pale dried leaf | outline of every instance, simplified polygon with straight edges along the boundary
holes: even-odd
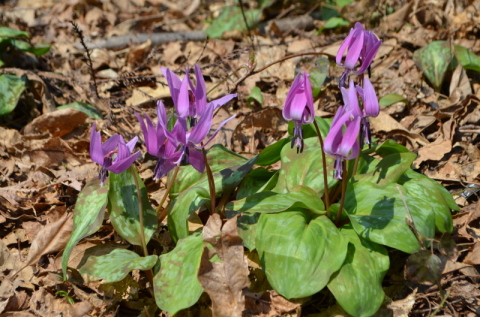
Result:
[[[204,240],[211,243],[213,250],[205,246],[200,266],[198,276],[199,281],[212,300],[212,310],[214,316],[236,317],[240,317],[245,308],[245,298],[242,291],[250,285],[248,277],[249,272],[246,258],[244,254],[244,249],[241,238],[237,234],[237,217],[229,219],[223,226],[220,234],[220,228],[222,221],[218,214],[213,214],[205,226],[203,233]]]

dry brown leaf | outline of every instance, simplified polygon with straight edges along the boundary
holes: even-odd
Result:
[[[450,152],[452,148],[452,144],[451,140],[445,140],[441,137],[429,144],[419,149],[418,153],[419,155],[414,162],[415,166],[419,166],[423,161],[430,160],[438,161],[442,159],[444,155]]]
[[[245,291],[246,305],[246,312],[247,316],[257,316],[268,317],[279,316],[285,313],[291,312],[295,310],[299,311],[300,304],[291,302],[286,299],[274,291],[268,291],[264,293],[253,293],[249,291]],[[296,314],[292,315],[295,316]]]
[[[249,273],[247,260],[244,254],[244,249],[241,238],[237,235],[237,217],[231,218],[222,226],[222,220],[218,214],[214,214],[210,218],[205,226],[202,234],[205,241],[210,243],[214,249],[205,246],[198,274],[198,279],[204,289],[210,297],[212,301],[212,306],[213,316],[237,317],[241,317],[245,307],[245,297],[242,291],[250,286],[250,282],[248,276]]]
[[[456,103],[462,100],[472,93],[472,88],[469,80],[466,73],[465,69],[459,64],[455,70],[452,76],[449,88],[449,98],[452,103]]]
[[[84,113],[78,110],[71,108],[66,108],[41,115],[25,126],[24,132],[26,135],[30,134],[45,133],[47,132],[51,134],[56,137],[60,137],[65,135],[69,133],[79,126],[84,124],[88,116]]]
[[[416,288],[412,293],[405,298],[401,300],[394,301],[386,307],[393,311],[393,317],[408,317],[415,303],[415,296],[417,292]]]
[[[34,292],[30,301],[30,309],[38,315],[42,317],[48,317],[60,315],[66,317],[82,317],[86,315],[93,307],[88,301],[78,302],[74,304],[69,304],[65,298],[57,298],[51,295],[45,288],[41,287],[36,291]]]
[[[73,227],[73,213],[65,213],[64,216],[57,221],[46,225],[44,228],[39,231],[36,238],[31,245],[28,256],[25,262],[24,267],[34,264],[42,255],[62,250],[66,245],[70,237]]]
[[[468,252],[463,262],[472,265],[480,265],[480,242],[476,242],[472,250]]]

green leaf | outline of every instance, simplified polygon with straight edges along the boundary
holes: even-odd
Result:
[[[337,0],[335,1],[337,6],[341,8],[345,7],[345,6],[350,4],[354,0]]]
[[[290,208],[304,208],[310,210],[314,214],[319,215],[323,215],[326,213],[324,204],[319,195],[310,188],[306,186],[299,185],[292,188],[290,192],[286,193],[280,193],[269,191],[263,191],[252,195],[240,200],[230,202],[226,205],[226,209],[235,211],[237,213],[245,212],[254,213],[276,213],[284,211]]]
[[[349,242],[347,254],[344,264],[339,271],[334,274],[327,286],[333,294],[338,302],[346,312],[355,317],[367,317],[371,316],[378,310],[382,303],[384,298],[384,292],[382,286],[382,281],[390,265],[387,251],[384,247],[369,241],[360,238],[350,226],[347,228],[341,228],[340,232]]]
[[[455,55],[458,61],[462,66],[465,69],[480,72],[480,56],[474,54],[471,50],[459,45],[454,45],[455,51]]]
[[[210,201],[210,195],[208,190],[200,187],[192,187],[181,193],[170,205],[168,213],[168,228],[171,236],[174,241],[187,237],[189,235],[188,224],[188,220],[189,216],[202,206],[202,205]]]
[[[222,176],[220,172],[227,169],[241,166],[247,162],[246,158],[231,151],[221,145],[214,145],[207,151],[207,160],[214,175],[221,183]],[[194,186],[198,186],[201,181],[201,187],[202,187],[208,190],[208,181],[206,173],[200,173],[191,166],[184,166],[186,167],[181,167],[171,191],[172,197],[188,188]],[[216,187],[218,195],[220,193]]]
[[[311,85],[314,98],[318,97],[318,96],[329,73],[329,61],[327,57],[321,57],[316,60],[316,64],[317,66],[310,71],[310,76],[309,78]]]
[[[97,119],[101,119],[103,118],[101,113],[95,108],[91,105],[87,103],[79,102],[74,102],[69,104],[68,104],[55,108],[58,110],[67,108],[71,108],[76,109],[84,113],[91,118]]]
[[[256,163],[257,165],[264,166],[272,165],[280,160],[280,154],[282,149],[285,144],[290,143],[291,139],[291,137],[286,138],[278,140],[278,141],[268,146],[264,149],[261,152]]]
[[[12,112],[15,108],[25,88],[27,78],[23,76],[20,78],[16,76],[12,75],[5,74],[1,74],[0,77],[0,116]]]
[[[339,27],[346,26],[350,25],[350,22],[340,17],[331,17],[325,24],[323,27],[323,29],[334,29]]]
[[[389,155],[393,154],[408,153],[410,152],[406,147],[399,144],[393,140],[389,139],[388,139],[377,147],[374,152],[383,158],[384,158]]]
[[[453,231],[453,222],[450,209],[450,205],[452,204],[456,207],[455,211],[459,209],[452,197],[445,188],[433,180],[421,174],[417,173],[412,170],[408,170],[404,175],[399,183],[403,185],[407,192],[418,199],[422,200],[429,204],[431,209],[435,214],[435,224],[436,230],[442,233]],[[444,199],[447,198],[448,202]]]
[[[442,85],[444,78],[449,66],[453,59],[454,55],[451,49],[449,41],[434,41],[419,49],[414,52],[413,59],[414,61],[430,82],[435,90],[439,91]]]
[[[262,190],[266,190],[265,188],[268,184],[271,179],[276,173],[276,171],[271,171],[260,167],[250,171],[245,177],[240,185],[237,190],[236,196],[236,200],[244,198]]]
[[[427,239],[433,239],[435,232],[435,215],[428,203],[411,195],[398,184],[389,184],[384,186],[380,186],[366,181],[360,181],[352,185],[348,184],[345,202],[345,208],[352,223],[353,227],[359,236],[373,242],[391,247],[407,253],[412,253],[417,251],[421,248],[415,236],[408,226],[406,221],[408,214],[402,199],[404,198],[414,222],[416,228],[424,237],[424,243],[428,245]],[[401,188],[402,194],[399,193],[397,186]]]
[[[406,279],[415,283],[428,284],[426,285],[436,284],[440,281],[443,270],[445,265],[438,256],[432,254],[430,250],[421,250],[409,256],[406,262],[405,267],[405,277]]]
[[[96,232],[100,227],[104,218],[105,208],[107,203],[108,191],[108,186],[100,186],[100,179],[95,179],[88,182],[79,194],[74,210],[73,221],[73,230],[62,256],[62,267],[64,279],[68,279],[66,274],[68,261],[73,248],[81,239]]]
[[[322,151],[317,138],[304,139],[305,147],[303,153],[297,153],[296,148],[291,148],[290,144],[286,144],[281,151],[281,161],[282,163],[277,184],[273,191],[281,193],[287,193],[293,190],[291,189],[298,185],[302,185],[310,187],[320,196],[324,194],[324,185],[322,157]],[[338,182],[333,176],[333,166],[334,158],[326,156],[327,167],[328,185],[330,188]]]
[[[149,270],[155,265],[158,259],[158,256],[152,255],[145,257],[140,257],[139,255],[132,251],[124,249],[116,249],[106,255],[100,256],[93,256],[89,257],[85,264],[80,268],[79,272],[82,274],[86,274],[103,280],[107,283],[121,281],[130,272],[135,269],[142,270]]]
[[[263,98],[262,93],[259,87],[255,86],[256,87],[253,87],[250,94],[247,98],[248,105],[255,101],[256,102],[261,105],[263,104]]]
[[[265,272],[269,282],[276,291],[287,298],[300,298],[310,296],[318,292],[326,286],[332,274],[340,269],[345,259],[347,248],[347,243],[333,223],[325,216],[318,217],[312,220],[308,212],[299,210],[272,214],[262,214],[257,225],[256,246]]]
[[[5,27],[0,27],[0,37],[24,37],[29,38],[29,34],[27,32],[23,31],[16,30]]]
[[[258,220],[261,214],[257,213],[252,214],[250,213],[246,213],[238,216],[237,221],[237,228],[239,237],[243,240],[243,245],[251,251],[255,249],[256,245],[255,245],[257,226]]]
[[[44,43],[38,44],[34,46],[27,42],[22,40],[11,39],[10,41],[10,45],[15,47],[20,50],[23,51],[29,52],[35,55],[40,56],[45,55],[49,51],[51,46],[49,45]]]
[[[159,308],[166,311],[171,315],[174,315],[181,310],[189,307],[196,303],[203,292],[203,289],[197,278],[198,269],[199,269],[204,246],[203,237],[199,234],[195,234],[179,241],[174,250],[169,253],[160,256],[160,269],[154,278],[153,284],[155,295],[155,300]]]
[[[379,100],[379,105],[383,107],[387,107],[392,105],[398,102],[401,102],[407,104],[409,103],[407,99],[404,97],[400,95],[396,94],[388,94],[384,96]]]
[[[142,245],[140,236],[139,205],[136,184],[132,171],[136,178],[139,185],[140,190],[144,221],[144,235],[147,243],[157,228],[158,222],[155,210],[151,207],[145,185],[139,176],[135,168],[132,167],[119,174],[109,173],[109,200],[108,209],[111,222],[116,232],[131,244],[136,245]]]
[[[223,33],[228,31],[237,30],[244,32],[247,30],[242,13],[240,7],[236,6],[225,6],[220,14],[205,31],[209,38],[221,38]],[[245,16],[248,23],[250,29],[254,28],[260,21],[262,17],[262,10],[255,9],[251,10],[245,11]]]
[[[385,157],[377,164],[373,170],[367,173],[359,175],[355,175],[355,180],[361,182],[365,181],[374,183],[381,186],[389,184],[396,183],[399,179],[411,166],[417,155],[415,153],[407,152],[406,153],[390,154]]]

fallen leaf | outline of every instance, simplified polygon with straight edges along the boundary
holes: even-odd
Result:
[[[57,221],[46,225],[44,228],[39,231],[36,238],[31,245],[28,256],[22,269],[27,266],[34,264],[42,255],[62,250],[66,245],[71,234],[73,226],[73,213],[65,213],[64,216]]]
[[[222,226],[222,220],[218,214],[214,214],[210,218],[205,226],[202,234],[205,241],[210,243],[213,248],[206,246],[204,249],[198,274],[198,279],[202,286],[210,297],[212,301],[212,311],[214,316],[237,317],[241,317],[245,307],[245,297],[242,291],[250,286],[250,282],[248,276],[249,273],[247,260],[244,254],[244,249],[241,238],[237,235],[237,217],[231,218]]]

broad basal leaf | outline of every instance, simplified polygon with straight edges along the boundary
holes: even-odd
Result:
[[[78,110],[81,111],[87,115],[92,118],[98,119],[102,119],[102,115],[96,108],[91,105],[87,103],[81,102],[74,102],[69,104],[68,104],[55,108],[58,110],[68,108],[73,108]]]
[[[459,45],[455,45],[455,55],[457,59],[464,69],[471,70],[475,71],[480,73],[480,56],[477,55],[471,51],[471,50]]]
[[[170,203],[168,214],[168,224],[169,232],[174,241],[187,237],[189,234],[187,221],[188,221],[189,216],[207,202],[210,202],[210,195],[208,191],[200,187],[192,187],[181,193],[175,200]]]
[[[272,214],[262,214],[257,227],[256,246],[265,272],[269,282],[276,291],[287,298],[300,298],[313,295],[325,287],[333,273],[339,270],[345,259],[347,248],[347,243],[333,223],[323,215],[313,220],[307,211],[298,210]]]
[[[0,116],[7,114],[13,111],[17,104],[19,99],[23,92],[25,88],[26,82],[26,77],[19,77],[12,75],[4,74],[0,74],[0,92],[1,90],[0,99]]]
[[[450,205],[454,206],[457,211],[458,207],[455,203],[451,195],[439,184],[433,180],[423,175],[410,170],[411,171],[406,172],[400,183],[406,189],[408,193],[420,200],[422,200],[429,204],[431,209],[435,215],[435,224],[436,230],[443,233],[448,232],[452,232],[453,228],[453,223]],[[447,198],[448,202],[444,199]]]
[[[241,199],[263,190],[269,190],[264,187],[267,187],[270,180],[275,175],[276,171],[270,171],[260,167],[250,171],[244,178],[237,190],[236,199]]]
[[[204,242],[201,234],[195,234],[179,241],[174,250],[169,253],[160,256],[160,271],[155,275],[153,283],[155,295],[155,300],[160,309],[167,311],[171,316],[181,310],[189,307],[196,303],[203,292],[203,288],[198,280],[197,276],[204,248]]]
[[[272,191],[282,193],[286,193],[291,191],[294,186],[301,185],[312,188],[318,195],[323,195],[324,191],[324,185],[322,157],[322,150],[320,149],[319,140],[313,137],[305,140],[305,147],[303,153],[298,153],[295,147],[291,149],[290,144],[286,144],[283,148],[281,154],[281,168],[277,185]],[[337,180],[333,178],[333,166],[334,158],[327,155],[326,159],[327,165],[328,186],[330,188],[336,184]]]
[[[442,85],[444,78],[449,66],[455,56],[448,41],[434,41],[419,49],[414,52],[413,59],[422,72],[423,71],[425,75],[436,91],[439,91]]]
[[[116,282],[122,280],[130,272],[135,269],[142,270],[149,270],[155,265],[158,259],[158,256],[152,255],[145,257],[141,257],[136,253],[132,251],[124,249],[116,249],[106,255],[100,256],[93,256],[89,257],[86,263],[79,270],[81,274],[86,274],[103,280],[107,283]]]
[[[355,231],[349,225],[349,228],[341,228],[340,232],[349,242],[347,254],[344,264],[338,272],[334,273],[330,281],[327,286],[333,294],[340,305],[351,315],[355,317],[367,317],[371,316],[378,310],[384,299],[384,292],[382,286],[382,281],[389,267],[389,258],[386,249],[382,246],[366,240],[359,238]]]
[[[382,186],[389,184],[396,183],[401,176],[409,169],[412,163],[415,159],[417,155],[409,152],[405,153],[391,154],[386,156],[377,164],[373,170],[367,173],[359,175],[355,175],[355,180],[361,182],[371,182],[376,184]]]
[[[144,227],[144,234],[147,244],[157,227],[158,222],[155,210],[151,207],[145,185],[134,168],[130,168],[120,174],[110,173],[109,178],[109,202],[108,206],[110,219],[113,226],[117,233],[130,243],[136,245],[142,245],[140,231],[139,211],[140,209],[138,196],[134,174],[139,185],[141,200],[141,208],[143,209]]]
[[[81,239],[96,232],[100,227],[104,218],[105,206],[106,208],[108,193],[108,186],[100,186],[100,179],[95,179],[88,182],[79,194],[75,207],[73,217],[73,230],[62,256],[62,267],[64,279],[68,278],[66,274],[68,261],[73,248]]]
[[[425,239],[433,239],[435,231],[435,214],[430,205],[423,200],[409,194],[401,185],[395,184],[389,184],[385,186],[380,186],[366,181],[362,181],[348,186],[345,202],[345,208],[352,223],[353,227],[359,236],[370,241],[397,249],[407,253],[412,253],[420,249],[418,241],[406,222],[409,217],[403,201],[405,199],[409,211],[413,219],[416,228],[423,236],[426,244],[430,243]],[[399,193],[399,187],[402,191],[402,194]]]
[[[281,212],[294,207],[301,208],[305,208],[318,215],[326,214],[325,207],[319,195],[310,188],[306,186],[298,185],[299,186],[292,187],[290,192],[286,193],[280,193],[269,191],[263,191],[239,200],[228,203],[225,208],[234,211],[238,213],[243,212],[256,213],[274,213]]]

